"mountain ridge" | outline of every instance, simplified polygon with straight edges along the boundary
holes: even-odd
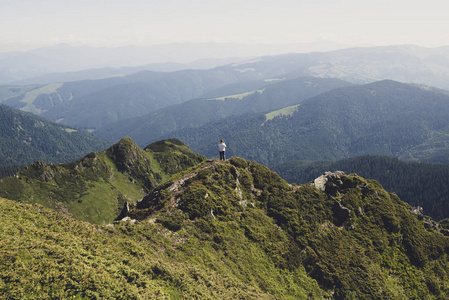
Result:
[[[109,155],[110,159],[121,165],[122,171],[112,174],[117,180],[128,183],[127,188],[145,181],[139,174],[153,182],[154,173],[147,173],[145,159],[160,155],[159,166],[164,165],[179,152],[184,154],[171,162],[174,168],[191,153],[197,160],[148,187],[148,194],[141,196],[139,201],[129,201],[122,221],[93,225],[36,204],[21,203],[0,198],[1,213],[0,248],[1,274],[0,291],[9,297],[42,297],[135,298],[272,299],[294,299],[311,297],[317,299],[380,298],[445,298],[449,293],[446,279],[449,274],[449,225],[435,222],[384,189],[378,182],[342,172],[327,172],[308,184],[290,185],[268,167],[235,156],[224,162],[195,155],[179,140],[159,141],[142,150],[128,137],[104,151],[88,155],[84,160],[72,163],[72,170],[89,171],[90,176],[100,176],[111,182],[111,173],[100,172],[101,155]],[[26,185],[38,178],[50,188],[59,181],[55,169],[39,163],[34,177],[19,172],[18,177],[27,177]],[[104,193],[97,194],[95,202],[103,201]],[[18,178],[7,178],[12,187]],[[0,183],[0,191],[4,191],[4,178]],[[114,189],[121,189],[117,182]]]
[[[124,138],[105,150],[91,153],[79,160],[69,163],[57,165],[38,161],[24,168],[14,176],[0,179],[0,195],[8,199],[31,203],[37,203],[71,215],[78,219],[98,224],[105,222],[112,222],[119,214],[126,202],[135,203],[159,183],[167,179],[172,175],[192,166],[204,160],[203,156],[195,154],[181,142],[173,139],[159,142],[142,149],[135,144],[130,138]],[[169,147],[171,151],[156,151],[165,147]]]

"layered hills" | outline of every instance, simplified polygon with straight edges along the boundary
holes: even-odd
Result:
[[[231,116],[240,116],[246,113],[260,113],[280,109],[292,105],[296,105],[309,98],[330,90],[351,85],[347,82],[336,79],[324,79],[309,77],[300,77],[295,79],[277,81],[270,83],[263,81],[250,82],[243,84],[227,86],[225,90],[217,90],[210,95],[223,93],[228,96],[215,97],[204,99],[198,99],[187,101],[181,104],[173,105],[144,116],[137,118],[128,119],[112,123],[96,131],[97,135],[109,140],[118,140],[123,136],[129,136],[140,145],[145,145],[151,142],[159,140],[161,136],[166,136],[171,132],[187,128],[195,128],[207,123],[219,120]],[[237,93],[230,95],[225,91]],[[256,89],[248,91],[251,87],[256,87]]]
[[[234,157],[227,161],[204,160],[158,184],[148,185],[149,192],[139,201],[130,203],[122,221],[106,225],[93,225],[36,204],[28,204],[2,199],[0,258],[1,264],[0,291],[8,298],[144,298],[177,299],[299,299],[303,298],[324,299],[401,299],[444,299],[449,295],[448,276],[449,233],[444,222],[437,223],[384,189],[378,182],[342,172],[327,173],[304,185],[290,185],[269,169],[255,162]],[[123,151],[144,156],[158,150],[168,158],[180,148],[187,149],[177,141],[162,141],[151,146],[152,151],[139,149],[127,138],[104,152],[114,164],[128,170],[125,177],[116,176],[118,180],[142,182],[145,177],[151,182],[153,177],[138,164],[130,164],[130,155],[120,155],[118,149],[135,149]],[[171,165],[169,160],[159,160],[159,167]],[[100,193],[93,201],[103,201]]]
[[[23,86],[6,86],[0,87],[0,94],[6,95],[0,102],[27,111],[40,115],[50,120],[81,128],[94,130],[117,120],[141,116],[165,107],[199,97],[204,93],[236,82],[252,80],[261,78],[233,69],[224,70],[215,68],[208,70],[184,70],[168,73],[160,72],[144,71],[121,77],[116,77],[98,80],[89,80],[43,85]]]
[[[0,86],[0,102],[43,116],[53,121],[58,121],[71,126],[95,130],[115,121],[142,116],[162,108],[197,98],[209,98],[212,93],[219,97],[231,95],[234,84],[242,84],[256,80],[269,81],[290,79],[303,76],[340,79],[353,83],[362,84],[388,79],[409,83],[419,83],[446,89],[449,75],[448,67],[444,64],[449,54],[446,47],[431,49],[410,46],[393,46],[389,47],[357,48],[318,53],[306,53],[271,56],[267,56],[204,70],[184,70],[173,72],[160,72],[144,71],[117,77],[98,80],[84,80],[72,82],[27,86]],[[222,94],[217,95],[218,89]]]
[[[70,127],[56,124],[45,119],[31,114],[16,110],[0,104],[0,167],[9,167],[15,165],[26,165],[38,160],[46,161],[55,163],[68,162],[78,159],[90,152],[106,148],[110,143],[86,131],[77,129]]]
[[[227,142],[230,155],[235,155],[261,162],[270,166],[292,160],[334,160],[368,154],[392,156],[407,160],[447,163],[444,159],[448,154],[449,138],[448,132],[449,124],[449,97],[446,92],[432,89],[424,86],[412,85],[387,80],[365,85],[348,87],[331,90],[308,99],[299,104],[266,114],[249,114],[242,116],[233,116],[203,125],[197,128],[181,130],[168,135],[181,139],[195,151],[210,157],[216,156],[216,140],[223,137]]]

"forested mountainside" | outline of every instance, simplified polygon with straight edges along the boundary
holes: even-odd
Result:
[[[437,157],[441,163],[449,146],[449,96],[445,93],[419,86],[390,81],[383,81],[370,84],[336,89],[308,99],[300,104],[266,114],[256,114],[227,118],[206,124],[194,129],[184,129],[168,135],[181,139],[195,151],[212,158],[217,155],[216,144],[219,138],[224,138],[228,145],[229,155],[236,155],[272,166],[286,161],[297,160],[332,160],[370,154],[377,155],[394,156],[402,159],[432,162],[432,158]]]
[[[23,168],[23,166],[17,165],[11,165],[13,166],[1,167],[0,168],[0,178],[2,178],[15,175],[15,174]]]
[[[69,162],[80,158],[90,152],[106,148],[110,143],[86,131],[56,124],[37,116],[28,113],[22,112],[0,104],[0,167],[5,167],[9,168],[14,165],[26,165],[38,160],[56,163]]]
[[[369,155],[335,161],[319,161],[315,162],[307,161],[291,161],[283,163],[272,168],[275,171],[283,178],[289,182],[300,184],[310,182],[321,174],[327,170],[341,170],[348,174],[355,173],[365,178],[371,178],[377,180],[388,191],[396,193],[401,200],[415,207],[418,206],[422,207],[425,215],[429,215],[436,220],[440,220],[449,217],[449,188],[447,183],[449,182],[449,165],[412,162],[399,160],[398,158]]]
[[[141,146],[159,140],[161,136],[166,136],[171,132],[185,128],[194,128],[209,122],[219,120],[229,116],[238,116],[250,112],[266,112],[297,104],[311,97],[336,88],[350,86],[349,82],[333,79],[324,79],[309,77],[300,77],[273,83],[263,82],[254,82],[258,87],[254,90],[247,91],[244,87],[249,87],[253,84],[228,87],[230,91],[242,92],[234,95],[227,93],[222,89],[212,93],[223,93],[228,96],[205,99],[198,99],[167,107],[150,114],[137,118],[124,120],[109,124],[105,127],[96,131],[97,135],[109,140],[115,141],[124,136],[129,136]]]
[[[154,188],[142,200],[130,206],[125,219],[108,225],[92,225],[43,207],[2,199],[0,257],[1,264],[0,291],[8,298],[86,298],[235,299],[374,299],[443,299],[449,296],[448,275],[449,231],[400,200],[396,195],[387,192],[375,181],[340,172],[328,173],[305,185],[290,185],[269,169],[257,163],[234,157],[225,163],[215,160],[205,161],[172,177]]]
[[[126,203],[135,203],[159,183],[167,179],[173,174],[193,166],[206,158],[194,153],[180,141],[174,139],[156,142],[143,149],[139,148],[130,138],[124,138],[106,150],[92,153],[77,161],[64,164],[55,164],[38,161],[24,168],[14,176],[0,179],[0,196],[5,198],[22,202],[37,203],[68,214],[80,220],[98,224],[111,222],[118,217]]]

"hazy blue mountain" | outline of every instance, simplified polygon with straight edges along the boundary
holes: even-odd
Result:
[[[236,155],[271,165],[292,160],[332,160],[368,154],[393,156],[408,160],[427,161],[436,156],[443,158],[449,146],[449,96],[424,87],[389,81],[382,81],[370,84],[336,89],[309,99],[298,105],[265,114],[253,114],[242,116],[235,116],[209,123],[194,129],[181,130],[169,135],[184,140],[193,150],[208,156],[216,156],[217,141],[223,137],[228,143],[229,155]]]
[[[150,114],[134,119],[123,120],[110,124],[95,133],[100,136],[113,141],[118,140],[124,136],[130,136],[141,146],[157,140],[162,136],[176,130],[187,128],[194,128],[211,121],[215,121],[231,115],[239,115],[250,112],[265,112],[300,103],[306,99],[336,88],[351,85],[346,82],[334,79],[323,79],[308,77],[303,77],[269,84],[265,81],[250,82],[246,85],[242,84],[232,84],[228,90],[242,92],[244,88],[258,86],[257,90],[233,95],[225,94],[226,96],[216,98],[191,100],[180,104],[167,107]],[[225,88],[210,92],[216,95],[227,92]]]
[[[49,73],[74,72],[92,69],[105,68],[139,67],[151,64],[156,67],[149,70],[160,71],[174,71],[180,69],[165,69],[170,65],[162,66],[168,62],[187,65],[182,69],[195,68],[210,68],[232,62],[240,61],[244,58],[250,58],[265,55],[276,55],[282,53],[303,53],[317,50],[326,51],[342,48],[342,45],[316,44],[312,45],[304,44],[275,45],[216,43],[181,43],[179,44],[167,44],[147,46],[131,46],[114,48],[82,46],[73,46],[62,44],[20,52],[20,51],[0,53],[0,84],[10,84],[21,80],[38,77]],[[163,69],[156,69],[162,67]]]
[[[86,131],[56,124],[37,116],[10,108],[4,105],[0,105],[0,167],[29,164],[37,160],[56,163],[66,162],[75,160],[90,152],[102,149],[110,143]]]
[[[137,73],[143,71],[166,72],[173,72],[188,69],[208,69],[244,60],[243,58],[238,58],[216,59],[210,58],[212,59],[202,59],[194,61],[190,63],[176,63],[172,62],[160,63],[154,63],[147,65],[135,67],[127,67],[113,68],[109,67],[92,69],[69,72],[63,72],[46,74],[39,76],[21,80],[10,83],[12,85],[49,84],[59,82],[67,82],[87,80],[93,80],[104,79],[114,77],[121,77]]]
[[[309,76],[329,78],[337,78],[357,84],[369,83],[386,79],[407,83],[413,83],[424,84],[449,90],[449,47],[431,48],[424,48],[410,45],[400,46],[370,47],[352,48],[328,52],[321,52],[292,54],[262,57],[249,61],[229,66],[245,72],[261,74],[265,76],[281,76],[285,74],[294,73],[298,76]]]
[[[421,206],[425,215],[428,215],[437,220],[445,219],[449,216],[449,174],[449,165],[403,161],[393,157],[377,156],[369,155],[335,161],[318,161],[314,162],[306,161],[289,161],[273,167],[272,169],[289,182],[293,182],[299,184],[310,182],[328,170],[340,170],[346,173],[356,173],[362,177],[375,179],[387,190],[395,193],[404,201],[413,206]]]

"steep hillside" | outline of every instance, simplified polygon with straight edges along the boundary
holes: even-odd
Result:
[[[98,135],[109,140],[117,140],[124,136],[129,136],[140,145],[146,144],[158,140],[162,136],[168,136],[170,132],[186,128],[195,128],[206,123],[224,118],[231,115],[235,116],[250,112],[264,112],[282,108],[286,106],[299,104],[306,99],[333,89],[351,85],[341,80],[329,79],[323,79],[308,77],[301,77],[270,84],[268,82],[254,90],[233,95],[227,94],[221,97],[206,99],[191,100],[177,105],[170,106],[139,118],[123,120],[115,123],[109,124],[104,128],[94,132]],[[239,90],[239,87],[229,87],[229,90]],[[222,90],[214,93],[226,92]]]
[[[78,219],[98,224],[105,222],[111,222],[118,216],[127,203],[135,203],[139,200],[154,187],[174,174],[193,166],[202,161],[204,157],[196,154],[178,140],[169,140],[157,142],[143,149],[139,148],[130,138],[125,138],[106,150],[89,154],[79,161],[59,165],[41,162],[34,163],[23,169],[13,177],[4,178],[0,180],[0,196],[13,200],[31,203],[38,203],[73,216]]]
[[[193,130],[183,130],[169,135],[183,140],[195,151],[210,157],[216,156],[216,141],[223,137],[227,142],[230,155],[236,155],[270,165],[292,160],[332,160],[369,154],[393,156],[408,160],[427,161],[440,154],[447,154],[449,143],[449,96],[426,87],[404,84],[392,81],[383,81],[370,84],[336,89],[306,100],[299,105],[263,115],[261,114],[233,117],[207,124]],[[439,161],[445,157],[441,155]]]
[[[135,224],[121,222],[106,226],[96,226],[85,222],[81,222],[62,214],[37,205],[26,204],[0,198],[0,285],[0,295],[6,299],[174,299],[277,299],[253,282],[232,274],[225,264],[216,263],[216,267],[201,268],[193,263],[195,255],[205,255],[207,252],[193,254],[194,249],[182,251],[175,249],[188,238],[193,242],[196,238],[168,231],[159,225],[146,222]],[[303,297],[309,294],[320,296],[320,290],[314,281],[306,277],[307,288],[300,288],[297,295]],[[287,276],[278,272],[278,275],[290,280]]]
[[[80,158],[91,151],[97,151],[108,146],[110,143],[84,130],[77,130],[73,128],[56,124],[34,115],[16,110],[0,104],[0,167],[6,167],[14,165],[26,165],[38,160],[56,163],[69,162]]]
[[[413,206],[419,206],[423,208],[424,213],[437,220],[449,218],[449,187],[447,183],[449,182],[449,165],[444,165],[402,161],[396,158],[370,155],[334,161],[320,161],[316,162],[304,161],[290,161],[274,167],[272,169],[289,182],[294,182],[298,184],[309,182],[327,170],[341,170],[347,173],[356,173],[362,177],[376,179],[386,190],[397,193],[401,200]]]
[[[386,191],[375,181],[340,172],[328,173],[305,185],[290,185],[264,166],[235,157],[226,162],[209,160],[175,176],[155,189],[141,201],[131,207],[123,221],[103,226],[94,226],[36,205],[29,205],[1,199],[0,259],[1,263],[0,292],[10,298],[83,298],[190,299],[403,299],[446,299],[449,295],[448,277],[449,231]],[[161,150],[168,146],[159,144],[152,147]]]
[[[197,255],[207,250],[209,254],[196,262],[202,268],[214,264],[215,260],[222,261],[228,266],[242,266],[234,270],[235,274],[240,274],[241,268],[253,267],[253,273],[244,276],[259,283],[260,287],[281,298],[294,295],[275,293],[283,290],[284,279],[274,282],[266,279],[268,267],[260,264],[258,257],[268,256],[275,265],[268,273],[281,269],[294,274],[293,281],[299,283],[302,270],[318,282],[323,291],[337,299],[358,298],[402,298],[441,297],[449,292],[449,287],[445,281],[448,275],[449,237],[449,232],[402,201],[396,195],[386,192],[376,181],[364,179],[356,175],[346,175],[341,172],[327,173],[309,184],[298,186],[289,185],[277,175],[259,164],[234,157],[228,162],[211,161],[179,176],[160,186],[147,196],[128,212],[128,217],[145,222],[160,223],[169,230],[197,237],[194,241],[188,239],[176,248],[178,252],[194,248]],[[264,255],[254,251],[252,246],[263,250]],[[251,259],[245,251],[253,253]]]

